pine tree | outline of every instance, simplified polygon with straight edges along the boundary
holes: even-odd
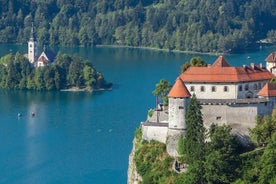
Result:
[[[205,129],[203,125],[202,113],[201,112],[201,107],[197,100],[195,95],[194,94],[190,100],[190,101],[185,118],[186,118],[186,122],[187,126],[186,134],[184,140],[184,153],[188,163],[192,164],[197,161],[201,161],[204,160],[204,156],[205,148],[204,150],[205,140]]]

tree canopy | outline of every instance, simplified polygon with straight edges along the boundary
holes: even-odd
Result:
[[[58,55],[55,62],[49,66],[34,68],[24,56],[18,53],[15,55],[9,54],[0,58],[0,88],[17,89],[47,90],[56,90],[65,89],[73,87],[88,87],[92,89],[105,88],[110,88],[112,84],[105,81],[103,75],[94,68],[90,62],[86,62],[81,59],[77,57],[72,57],[68,55],[64,54],[65,55],[59,54]]]
[[[163,101],[164,105],[167,105],[168,101],[167,95],[169,92],[171,88],[172,87],[170,83],[164,79],[161,79],[159,83],[156,84],[156,87],[154,91],[152,92],[155,96],[160,97],[161,97],[162,101]]]
[[[38,42],[42,45],[59,45],[63,46],[76,45],[88,46],[95,45],[123,45],[139,47],[149,47],[173,50],[207,52],[240,52],[247,48],[255,45],[257,41],[267,38],[265,42],[276,42],[276,26],[275,24],[276,14],[274,10],[276,4],[275,0],[249,0],[245,1],[241,0],[208,0],[204,1],[194,0],[108,0],[96,0],[92,1],[82,0],[77,0],[73,1],[63,0],[32,1],[28,0],[0,0],[0,43],[25,43],[29,39],[32,22],[34,22],[36,35]]]

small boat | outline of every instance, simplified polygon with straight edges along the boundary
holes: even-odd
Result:
[[[33,112],[31,112],[31,116],[34,117],[35,115],[35,113]]]
[[[22,117],[22,114],[20,113],[18,113],[18,117]]]

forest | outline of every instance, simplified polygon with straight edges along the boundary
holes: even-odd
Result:
[[[276,44],[276,12],[275,10],[276,4],[275,0],[199,0],[95,0],[91,1],[87,0],[0,0],[0,43],[14,43],[25,44],[29,38],[32,22],[35,26],[36,37],[40,45],[79,46],[112,45],[117,45],[139,47],[147,47],[161,49],[203,52],[242,52],[249,48],[255,48],[259,43],[272,44]]]
[[[96,70],[90,62],[85,62],[80,58],[76,56],[70,56],[66,54],[58,54],[55,60],[54,64],[48,66],[35,68],[33,67],[25,56],[19,53],[14,54],[16,55],[9,54],[0,58],[0,88],[10,89],[14,89],[43,90],[57,90],[66,89],[74,87],[81,88],[86,88],[87,90],[91,90],[103,88],[106,89],[111,88],[112,83],[107,83],[104,78],[102,74]]]

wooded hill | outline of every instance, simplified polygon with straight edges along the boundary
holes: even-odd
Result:
[[[258,40],[268,38],[268,42],[276,42],[276,12],[275,10],[276,4],[275,0],[171,0],[95,0],[91,1],[83,0],[0,0],[0,43],[26,43],[30,36],[32,22],[34,22],[37,38],[40,45],[55,45],[66,46],[79,45],[83,46],[100,45],[122,45],[140,47],[149,47],[174,50],[206,52],[233,52],[242,51],[247,48],[255,45]]]

